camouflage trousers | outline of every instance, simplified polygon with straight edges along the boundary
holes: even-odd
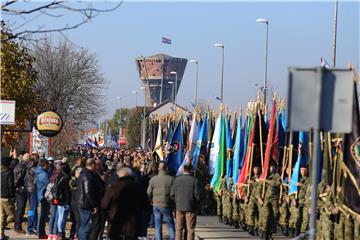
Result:
[[[290,214],[289,221],[289,228],[297,229],[300,230],[302,207],[295,206],[291,204],[289,210]]]
[[[284,226],[284,227],[288,226],[289,212],[289,207],[287,202],[286,201],[282,201],[282,202],[279,209],[279,224],[280,226]]]
[[[216,201],[217,207],[217,214],[218,216],[222,216],[222,198],[221,196],[214,193],[214,197]]]
[[[253,226],[257,228],[258,228],[259,218],[259,209],[258,204],[255,198],[250,198],[249,202],[248,203],[246,215],[246,224],[249,226]]]
[[[234,222],[238,222],[240,217],[239,216],[239,200],[235,197],[233,197],[232,200],[232,219]]]
[[[351,217],[348,217],[341,213],[340,215],[340,219],[338,223],[335,223],[334,232],[334,239],[337,240],[350,240],[354,239],[354,223]]]
[[[222,209],[223,217],[225,217],[229,219],[231,219],[232,215],[232,200],[230,196],[226,195],[224,195],[222,199]]]
[[[310,207],[308,206],[303,206],[302,208],[301,219],[301,223],[300,232],[304,233],[305,232],[309,229],[309,218],[310,216],[309,211]]]
[[[246,222],[246,214],[248,210],[247,211],[247,207],[248,205],[242,200],[240,200],[239,211],[239,221],[243,223],[244,225]]]
[[[329,215],[326,213],[321,211],[320,218],[317,222],[317,232],[316,239],[319,240],[332,240],[334,237],[334,224],[331,220]]]
[[[279,208],[278,199],[274,199],[272,200],[265,200],[263,205],[260,209],[259,216],[259,229],[262,231],[270,232],[275,233],[277,225],[279,213]]]

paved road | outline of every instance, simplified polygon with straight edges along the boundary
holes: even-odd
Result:
[[[233,228],[218,222],[217,216],[199,216],[197,219],[196,235],[197,239],[202,240],[236,240],[255,239],[259,239],[259,237],[255,237],[251,236],[246,232],[242,231],[243,230]],[[283,236],[278,233],[272,237],[277,240],[278,238],[279,240],[286,239],[290,239]]]

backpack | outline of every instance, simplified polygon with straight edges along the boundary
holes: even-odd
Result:
[[[56,180],[53,182],[49,182],[46,187],[45,195],[44,196],[47,201],[51,204],[53,204],[57,205],[62,198],[61,188],[59,186],[63,179],[64,178],[61,178],[58,183]]]

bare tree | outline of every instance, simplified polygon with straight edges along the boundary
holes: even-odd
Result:
[[[98,8],[94,6],[100,3],[93,3],[86,1],[76,1],[76,2],[60,0],[53,0],[46,2],[25,1],[13,0],[1,1],[1,12],[3,16],[2,19],[7,19],[6,25],[11,29],[13,34],[7,38],[2,38],[1,41],[5,42],[15,38],[29,40],[33,39],[33,34],[38,34],[56,32],[61,32],[77,28],[82,25],[90,21],[102,13],[114,11],[122,5],[123,0],[107,3],[109,7],[105,8]],[[61,18],[66,14],[75,14],[78,18],[75,22],[67,23],[63,21],[59,21],[61,24],[56,27],[48,27],[43,23],[47,21],[43,18]],[[29,27],[29,23],[37,20],[42,23],[35,27]]]
[[[81,125],[93,122],[105,109],[103,90],[107,87],[107,83],[99,69],[98,60],[95,54],[90,53],[87,49],[77,48],[66,39],[61,39],[55,42],[50,39],[47,39],[36,43],[33,52],[35,59],[34,66],[38,73],[38,80],[35,87],[37,94],[41,100],[41,109],[46,110],[52,110],[57,112],[62,116],[64,121],[76,125]]]

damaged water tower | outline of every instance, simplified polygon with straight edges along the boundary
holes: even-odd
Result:
[[[157,106],[163,102],[168,100],[172,101],[175,97],[179,89],[183,76],[186,66],[188,60],[184,58],[173,57],[163,54],[152,55],[154,56],[144,57],[140,57],[136,58],[136,64],[140,79],[142,84],[147,106]],[[177,86],[174,85],[177,81]]]

